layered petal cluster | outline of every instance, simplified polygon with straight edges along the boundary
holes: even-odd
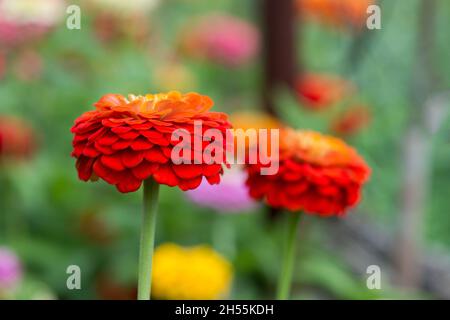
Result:
[[[352,94],[356,90],[352,83],[336,75],[326,74],[311,73],[299,77],[296,82],[296,92],[301,103],[306,107],[313,110],[320,110],[325,109],[331,106]]]
[[[300,13],[307,16],[329,25],[350,29],[357,31],[361,30],[364,25],[367,18],[367,10],[369,6],[375,4],[377,0],[296,0],[297,7]]]
[[[237,67],[250,61],[258,52],[260,48],[260,35],[257,28],[253,25],[239,18],[222,14],[210,14],[201,18],[190,26],[183,35],[181,44],[182,48],[187,54],[195,57],[205,59],[220,64],[233,67]]]
[[[141,185],[142,181],[151,177],[161,184],[178,187],[183,190],[195,189],[199,186],[204,176],[210,184],[218,184],[223,171],[224,157],[220,162],[215,159],[205,159],[204,153],[211,142],[189,143],[182,148],[190,148],[188,155],[183,154],[184,159],[191,160],[190,164],[176,164],[171,157],[173,148],[181,143],[178,139],[172,139],[172,133],[179,128],[189,132],[192,142],[210,128],[218,129],[225,138],[227,129],[231,127],[225,114],[209,111],[213,104],[210,98],[195,93],[181,94],[177,91],[164,94],[137,96],[130,95],[127,99],[123,95],[111,94],[105,95],[95,105],[97,110],[87,112],[78,118],[71,130],[74,134],[72,155],[77,159],[76,165],[80,179],[84,181],[102,179],[108,183],[116,186],[121,193],[136,191]],[[194,124],[197,120],[202,126],[202,132],[197,133]],[[226,154],[226,139],[223,139],[223,154]]]
[[[36,148],[35,134],[31,127],[25,122],[18,118],[7,116],[0,116],[0,162],[21,160],[29,158],[34,152]]]
[[[231,264],[222,256],[208,246],[203,245],[187,248],[170,243],[166,243],[158,247],[155,251],[153,259],[152,284],[152,295],[158,299],[181,300],[204,300],[223,299],[227,297],[230,288],[233,275],[233,270]]]
[[[370,173],[370,168],[354,149],[347,145],[340,139],[310,131],[295,131],[291,129],[284,129],[280,134],[280,140],[279,171],[274,175],[261,175],[260,169],[265,166],[257,164],[247,166],[249,176],[247,183],[250,188],[250,195],[257,199],[265,199],[270,206],[278,208],[283,208],[293,211],[303,210],[308,213],[318,214],[322,216],[342,215],[349,208],[357,204],[359,200],[362,186],[368,180]]]

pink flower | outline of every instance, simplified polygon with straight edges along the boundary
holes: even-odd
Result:
[[[182,42],[182,47],[188,55],[209,60],[213,62],[230,66],[239,66],[248,62],[258,54],[260,46],[260,35],[258,30],[251,24],[236,17],[220,14],[213,14],[203,17],[193,24],[184,35]]]
[[[231,169],[224,172],[221,183],[217,185],[210,185],[204,180],[197,189],[185,192],[185,194],[192,202],[201,206],[211,208],[219,212],[235,213],[252,210],[256,207],[256,203],[249,195],[248,187],[246,185],[247,176],[246,172],[237,167]]]
[[[65,4],[64,0],[0,0],[0,43],[8,47],[18,45],[40,37],[44,34],[61,20],[65,13]]]
[[[5,290],[9,290],[13,289],[18,285],[22,278],[22,269],[21,264],[17,256],[11,251],[9,249],[0,247],[0,291]]]

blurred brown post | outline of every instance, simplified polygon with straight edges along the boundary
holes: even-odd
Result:
[[[265,111],[274,116],[277,116],[275,97],[276,90],[284,87],[293,88],[296,74],[295,33],[295,18],[296,13],[294,5],[294,0],[262,0],[262,10],[264,41],[264,82],[262,96]]]
[[[277,91],[281,88],[293,88],[296,74],[296,57],[295,34],[295,17],[296,13],[294,5],[294,0],[262,0],[262,16],[264,56],[264,81],[262,89],[262,101],[265,112],[275,117],[278,117],[277,104],[275,100]],[[270,209],[269,216],[273,220],[277,215],[277,209]]]
[[[430,102],[439,88],[439,77],[433,57],[433,50],[435,46],[435,19],[437,0],[423,0],[419,9],[417,60],[415,74],[412,87],[413,99],[412,108],[416,109],[411,112],[409,124],[403,143],[403,168],[404,172],[401,210],[399,218],[397,245],[395,256],[397,271],[396,283],[407,290],[418,290],[423,280],[422,261],[423,240],[425,213],[427,209],[427,200],[431,179],[430,168],[432,164],[431,153],[431,133],[426,122],[432,115],[434,105]]]

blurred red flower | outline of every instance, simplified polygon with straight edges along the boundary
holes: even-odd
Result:
[[[313,18],[330,25],[346,28],[351,28],[355,30],[361,30],[368,16],[367,9],[370,5],[376,4],[376,0],[296,0],[298,11],[304,15]]]
[[[184,51],[189,55],[233,67],[239,66],[248,62],[258,53],[260,46],[260,35],[257,29],[253,25],[246,21],[232,16],[221,14],[211,14],[201,18],[190,27],[187,30],[183,35],[181,46]]]
[[[299,99],[302,104],[309,109],[318,110],[324,109],[333,105],[352,93],[355,89],[351,82],[339,77],[340,76],[325,74],[314,74],[312,73],[299,77],[296,83],[296,91]]]
[[[102,179],[110,184],[115,185],[120,192],[130,192],[138,190],[143,180],[152,177],[159,183],[178,187],[183,190],[196,189],[200,184],[204,176],[210,184],[216,184],[220,182],[220,176],[223,172],[222,163],[204,164],[174,164],[171,159],[171,153],[175,143],[170,138],[175,129],[186,129],[192,136],[194,132],[194,121],[201,121],[204,131],[210,128],[220,129],[224,137],[226,129],[231,127],[224,113],[208,112],[214,103],[210,98],[196,93],[181,94],[177,92],[170,92],[165,94],[138,96],[131,95],[127,98],[117,94],[110,94],[103,96],[95,105],[97,110],[87,112],[77,119],[71,131],[74,135],[72,156],[77,158],[76,165],[80,179],[84,181]],[[191,150],[192,158],[207,147],[204,143],[201,150]]]
[[[250,176],[247,181],[250,188],[250,195],[256,199],[265,199],[270,206],[278,208],[284,208],[292,211],[303,210],[308,213],[314,213],[323,216],[343,215],[347,209],[357,204],[360,198],[360,192],[363,184],[369,179],[370,169],[362,158],[358,155],[356,151],[337,138],[310,131],[295,131],[291,129],[285,129],[280,132],[280,144],[279,171],[274,175],[260,175],[260,169],[265,165],[258,164],[246,166]]]
[[[31,127],[27,123],[20,119],[13,117],[0,115],[0,162],[11,160],[19,160],[29,158],[34,153],[36,145],[35,139],[35,135]]]
[[[336,134],[343,136],[349,136],[354,135],[358,133],[363,129],[367,127],[371,121],[372,117],[370,110],[367,106],[359,105],[348,109],[331,121],[330,130]]]

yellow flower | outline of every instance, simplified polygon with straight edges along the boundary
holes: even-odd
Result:
[[[152,294],[155,298],[162,299],[182,300],[189,299],[221,299],[227,297],[230,287],[233,273],[231,264],[223,257],[208,246],[204,245],[188,248],[184,248],[172,243],[168,243],[160,246],[155,250],[153,261],[152,284]]]

